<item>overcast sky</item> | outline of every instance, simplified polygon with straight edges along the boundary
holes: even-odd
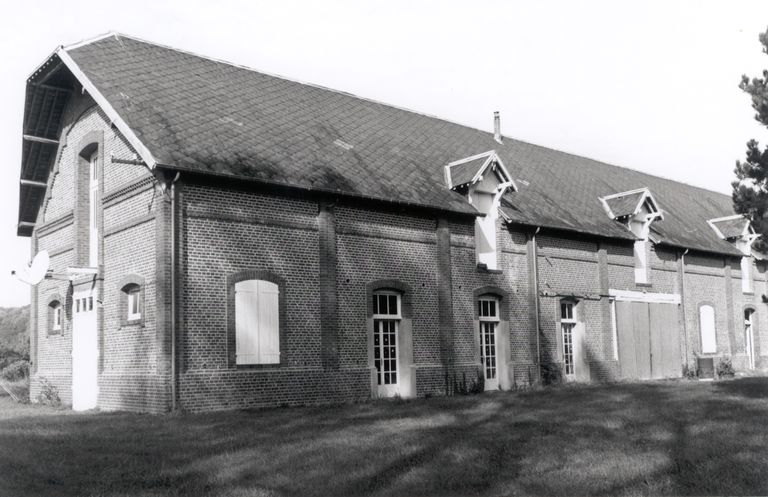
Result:
[[[295,79],[322,85],[491,131],[493,110],[500,110],[504,135],[728,193],[735,160],[743,156],[746,141],[752,136],[766,143],[768,133],[754,122],[748,99],[737,87],[741,74],[756,75],[768,66],[768,56],[762,54],[757,35],[768,26],[767,1],[509,1],[331,1],[313,2],[273,1],[122,1],[48,1],[5,2],[0,11],[0,55],[4,64],[0,92],[5,99],[0,109],[0,154],[3,158],[3,177],[0,183],[0,221],[2,252],[0,267],[0,306],[22,305],[29,301],[29,287],[10,278],[10,269],[29,260],[28,239],[16,237],[24,85],[27,75],[59,45],[66,45],[110,31],[117,31]]]

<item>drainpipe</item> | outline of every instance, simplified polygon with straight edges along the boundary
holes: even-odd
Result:
[[[687,367],[689,361],[688,350],[688,340],[687,323],[685,307],[685,255],[690,251],[687,247],[681,254],[681,282],[680,286],[681,296],[681,309],[683,322],[684,336],[684,345],[686,364]]]
[[[536,345],[536,356],[537,376],[538,384],[541,385],[541,372],[540,361],[541,357],[540,352],[540,315],[539,292],[538,258],[538,251],[536,237],[542,227],[536,227],[531,239],[533,252],[533,268],[534,276],[533,281],[534,289],[535,321]]]
[[[176,411],[178,407],[177,402],[177,378],[178,374],[177,365],[176,334],[176,248],[176,211],[175,184],[180,176],[180,172],[176,172],[175,176],[171,182],[170,186],[171,234],[170,274],[171,286],[171,379],[172,411]]]

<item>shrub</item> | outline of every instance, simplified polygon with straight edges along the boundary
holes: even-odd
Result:
[[[693,367],[687,364],[686,363],[683,367],[683,377],[690,380],[693,380],[698,378],[698,372],[695,366]]]
[[[561,384],[563,381],[563,373],[561,364],[557,363],[550,363],[544,362],[540,364],[541,370],[542,383],[545,385],[552,385]]]
[[[29,376],[29,362],[25,360],[19,360],[12,363],[3,369],[1,374],[3,379],[10,381],[16,381],[24,379]]]
[[[718,377],[732,377],[735,375],[735,371],[733,367],[731,359],[728,357],[722,357],[718,363],[716,369]]]
[[[59,406],[61,402],[58,392],[58,389],[47,379],[42,376],[39,380],[40,384],[40,392],[36,398],[39,403],[52,406]]]
[[[484,377],[482,371],[478,369],[476,372],[476,378],[471,381],[472,382],[468,384],[466,372],[462,372],[461,379],[458,378],[455,372],[451,374],[446,371],[445,376],[446,396],[475,394],[484,392],[485,387],[484,382]]]

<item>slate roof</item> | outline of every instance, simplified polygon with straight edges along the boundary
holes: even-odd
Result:
[[[470,182],[478,171],[488,159],[488,156],[483,156],[476,159],[459,164],[453,165],[449,168],[450,171],[451,187],[465,184]]]
[[[632,233],[608,217],[598,197],[648,186],[666,217],[652,225],[665,244],[739,256],[739,252],[715,234],[706,220],[734,214],[729,196],[505,137],[501,145],[494,140],[493,134],[340,92],[289,80],[116,34],[64,50],[162,166],[293,186],[464,213],[476,213],[461,195],[445,187],[444,165],[489,150],[496,150],[520,189],[505,195],[501,211],[512,223],[560,229],[600,236],[632,240]]]
[[[634,214],[637,207],[644,195],[642,191],[616,197],[605,199],[605,200],[615,217],[620,217],[632,215]]]

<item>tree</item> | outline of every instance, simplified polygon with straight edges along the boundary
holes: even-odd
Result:
[[[762,235],[753,246],[757,250],[768,253],[768,148],[761,149],[757,140],[751,139],[747,144],[746,160],[742,162],[737,160],[735,169],[736,179],[732,183],[733,191],[732,196],[735,209],[737,213],[743,214],[749,218],[756,232]],[[739,88],[751,97],[752,108],[756,111],[754,118],[763,125],[768,127],[768,70],[764,70],[761,78],[750,78],[743,74]],[[759,35],[760,42],[763,46],[763,53],[768,54],[768,29]]]

